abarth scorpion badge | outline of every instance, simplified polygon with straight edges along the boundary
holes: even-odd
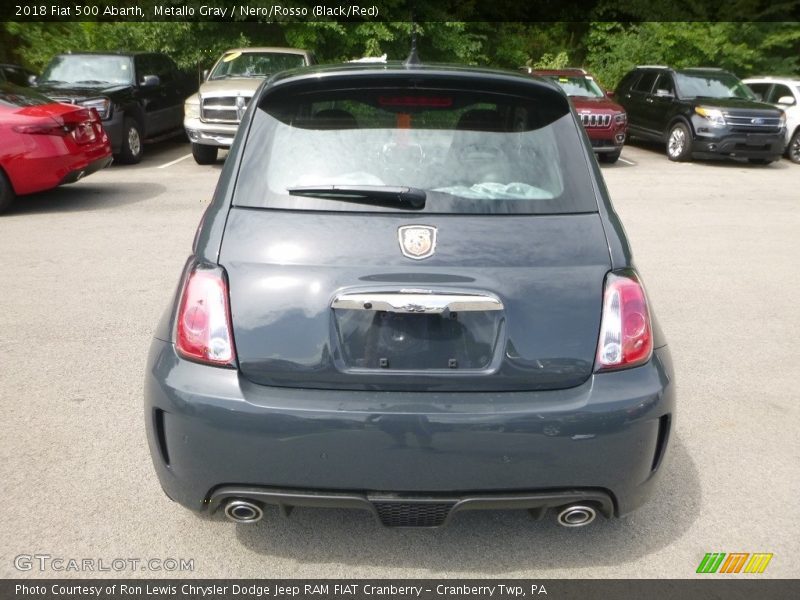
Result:
[[[436,227],[423,225],[399,226],[398,233],[399,243],[403,255],[409,258],[419,260],[432,256],[434,254],[436,242]]]

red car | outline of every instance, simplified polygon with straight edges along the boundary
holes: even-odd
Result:
[[[0,212],[7,209],[16,196],[34,193],[77,181],[83,177],[109,165],[112,160],[110,143],[95,110],[68,104],[57,103],[29,89],[6,83],[0,83]]]
[[[567,68],[554,70],[528,70],[529,73],[550,79],[559,85],[570,98],[588,134],[594,151],[602,162],[613,163],[619,158],[626,138],[627,116],[623,107],[611,100],[606,92],[600,88],[595,79],[582,68]]]

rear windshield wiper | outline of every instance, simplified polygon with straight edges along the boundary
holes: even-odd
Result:
[[[405,205],[411,209],[420,209],[425,206],[426,192],[420,189],[400,186],[344,185],[323,185],[319,186],[304,186],[288,188],[289,195],[332,199],[352,202],[373,204],[385,206]]]

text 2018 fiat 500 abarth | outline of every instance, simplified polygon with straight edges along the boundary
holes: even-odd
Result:
[[[264,83],[253,97],[199,230],[173,301],[157,329],[149,357],[145,386],[146,422],[151,453],[161,485],[170,498],[195,511],[222,511],[235,522],[258,522],[269,504],[286,513],[296,506],[349,507],[367,510],[388,526],[437,526],[468,509],[527,509],[540,518],[550,510],[564,526],[584,525],[600,514],[617,517],[639,507],[651,494],[667,447],[674,411],[672,364],[587,138],[564,93],[549,81],[500,71],[397,64],[334,66],[283,72]]]

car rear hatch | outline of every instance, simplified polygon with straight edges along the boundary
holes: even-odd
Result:
[[[475,92],[479,82],[437,80],[429,90],[419,76],[412,92],[396,81],[371,82],[375,89],[297,90],[263,99],[249,130],[219,258],[229,278],[233,331],[241,375],[257,384],[337,389],[432,391],[488,391],[559,389],[579,385],[592,374],[600,324],[603,282],[611,264],[581,136],[564,95],[547,86],[524,80],[517,90]]]

